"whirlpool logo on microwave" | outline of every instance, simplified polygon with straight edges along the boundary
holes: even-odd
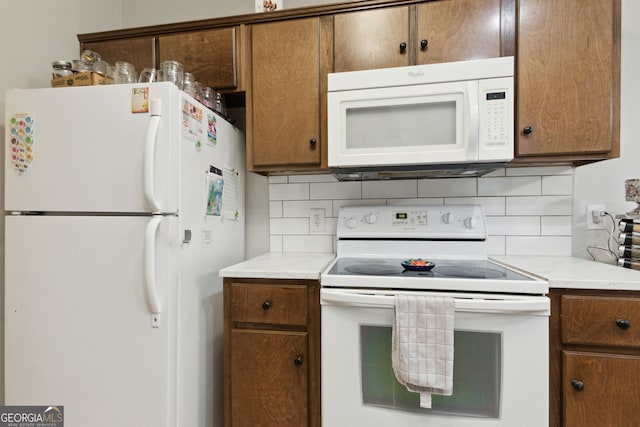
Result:
[[[0,406],[0,427],[64,427],[64,406]]]

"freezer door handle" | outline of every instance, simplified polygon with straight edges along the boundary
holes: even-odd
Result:
[[[156,272],[156,238],[158,229],[162,221],[162,217],[153,217],[149,222],[146,228],[144,250],[144,266],[147,302],[151,315],[157,315],[161,312],[160,304],[157,292],[155,272]]]
[[[159,112],[160,108],[160,100],[152,98],[151,103],[152,108],[147,130],[145,143],[144,162],[144,190],[145,198],[154,213],[160,212],[160,208],[157,200],[155,196],[155,184],[154,180],[155,168],[155,156],[157,137],[161,119]]]

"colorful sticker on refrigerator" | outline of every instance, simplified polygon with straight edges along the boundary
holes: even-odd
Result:
[[[142,87],[140,88],[132,88],[132,113],[149,113],[149,87]]]
[[[182,111],[182,133],[184,137],[193,141],[200,141],[204,136],[203,123],[202,125],[203,117],[203,113],[202,109],[188,99],[183,98]]]
[[[209,145],[215,146],[217,142],[217,138],[216,119],[215,115],[211,114],[207,114],[207,140]]]
[[[10,142],[8,145],[9,149],[9,157],[15,171],[21,175],[28,169],[30,164],[34,158],[35,138],[34,140],[35,126],[35,120],[33,116],[29,114],[15,114],[9,119],[8,126]]]

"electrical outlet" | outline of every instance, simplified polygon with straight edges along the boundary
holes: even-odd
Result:
[[[311,208],[310,211],[310,233],[321,233],[325,232],[325,209],[321,208]]]
[[[599,204],[597,205],[587,205],[586,210],[586,219],[587,229],[593,230],[596,229],[605,229],[604,216],[601,215],[606,209],[605,205]]]

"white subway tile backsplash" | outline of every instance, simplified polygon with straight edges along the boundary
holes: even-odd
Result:
[[[421,198],[399,199],[387,199],[387,205],[444,205],[444,198],[440,197],[434,197],[432,198]]]
[[[330,174],[311,174],[307,175],[290,175],[288,183],[311,182],[338,182],[334,176]]]
[[[444,179],[423,179],[418,181],[418,196],[422,198],[425,197],[452,197],[475,196],[478,194],[477,189],[477,178],[446,178]]]
[[[269,206],[270,212],[269,210],[269,215],[271,218],[275,218],[282,217],[283,215],[283,203],[280,199],[275,201],[270,201]]]
[[[541,228],[539,216],[486,216],[487,228],[487,233],[490,235],[540,235]]]
[[[489,235],[487,239],[487,250],[489,255],[506,255],[506,236],[493,236]]]
[[[270,245],[269,250],[273,252],[283,252],[283,235],[271,235],[270,238]]]
[[[487,217],[488,234],[487,247],[490,255],[571,255],[573,168],[563,167],[524,167],[499,169],[480,178],[467,178],[339,182],[331,174],[276,176],[269,178],[270,203],[270,243],[272,251],[313,251],[330,252],[335,251],[335,237],[340,206],[353,205],[400,205],[417,204],[428,205],[479,204],[483,206]],[[325,209],[325,232],[310,234],[309,210],[313,208]]]
[[[571,236],[572,232],[572,216],[541,216],[541,235],[548,235]]]
[[[305,200],[309,199],[309,183],[295,183],[293,184],[269,184],[270,200]]]
[[[366,181],[362,182],[362,196],[364,199],[379,198],[413,198],[417,197],[417,180],[389,180],[387,181]]]
[[[294,236],[283,236],[283,252],[334,252],[334,247],[333,243],[334,237],[327,235],[298,235]]]
[[[505,215],[505,197],[463,197],[461,198],[447,198],[444,200],[444,204],[458,205],[463,204],[478,204],[483,206],[486,215]]]
[[[288,177],[289,176],[283,175],[271,175],[273,176],[269,176],[268,180],[269,184],[285,184],[289,182]]]
[[[283,217],[310,217],[311,214],[310,209],[320,208],[325,210],[325,217],[332,216],[332,200],[305,200],[303,201],[283,201]]]
[[[571,256],[571,237],[549,236],[506,236],[506,254],[511,255],[539,255],[562,256]]]
[[[492,177],[486,178],[484,177],[478,178],[478,196],[512,196],[541,195],[541,176],[527,176],[525,177]]]
[[[572,215],[572,196],[566,196],[549,196],[527,197],[506,197],[506,215]]]
[[[378,205],[383,205],[387,204],[385,199],[347,199],[345,200],[333,200],[333,211],[332,216],[337,217],[339,212],[339,209],[343,206],[355,206]]]
[[[270,235],[276,235],[302,234],[306,235],[309,234],[309,217],[305,218],[270,218]]]
[[[308,184],[310,187],[310,199],[325,199],[329,200],[338,199],[360,199],[362,196],[362,187],[361,182],[330,182],[326,183],[312,183]]]
[[[560,176],[542,176],[542,195],[571,195],[573,192],[573,176],[569,175],[562,175]]]

